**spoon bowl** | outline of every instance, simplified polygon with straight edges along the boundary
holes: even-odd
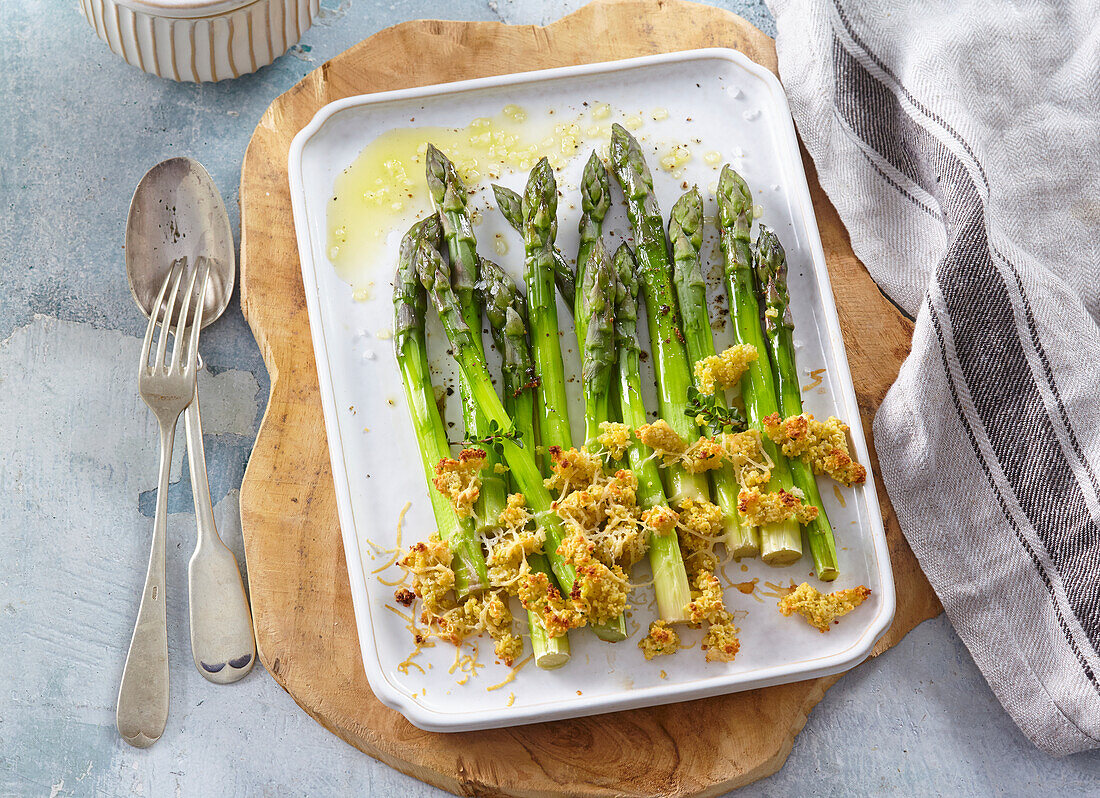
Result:
[[[224,314],[233,292],[235,277],[235,252],[231,228],[222,198],[210,175],[199,162],[187,157],[176,157],[164,161],[151,168],[138,184],[131,201],[126,231],[126,265],[130,291],[147,318],[155,305],[158,293],[175,258],[186,257],[189,269],[204,255],[211,264],[209,281],[203,299],[203,328]]]

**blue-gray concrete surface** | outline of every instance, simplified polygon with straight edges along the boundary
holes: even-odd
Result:
[[[176,84],[143,74],[106,50],[70,0],[3,0],[0,4],[0,356],[0,637],[8,651],[0,660],[0,796],[314,795],[431,796],[442,794],[357,752],[318,726],[259,668],[237,686],[219,687],[203,682],[189,662],[185,570],[194,530],[186,475],[172,487],[168,574],[172,705],[168,731],[156,747],[140,752],[120,742],[114,727],[114,700],[144,570],[155,480],[155,427],[134,389],[132,372],[144,327],[126,288],[122,248],[125,213],[134,185],[148,167],[167,156],[185,154],[201,159],[225,194],[236,231],[239,169],[247,139],[269,102],[317,65],[387,25],[424,16],[545,23],[579,7],[581,0],[455,0],[449,3],[322,0],[322,14],[297,48],[257,74],[218,85]],[[812,714],[782,771],[741,791],[740,796],[823,795],[1100,795],[1100,754],[1053,760],[1033,750],[998,704],[948,623],[941,617],[920,626],[895,648],[843,677]],[[270,384],[258,351],[237,304],[204,335],[204,416],[213,495],[223,535],[240,551],[237,491]],[[725,5],[774,35],[770,14],[759,0],[722,0]],[[175,472],[184,474],[182,446],[177,445]]]

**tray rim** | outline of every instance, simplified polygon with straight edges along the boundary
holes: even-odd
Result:
[[[328,348],[320,316],[317,266],[306,209],[302,156],[307,144],[332,116],[350,108],[591,75],[657,65],[718,58],[731,61],[764,82],[777,103],[781,141],[790,154],[795,180],[789,190],[805,211],[807,239],[830,342],[837,350],[838,383],[851,408],[859,408],[855,391],[794,123],[783,87],[774,73],[734,49],[713,47],[528,71],[350,96],[323,105],[293,139],[288,153],[288,175],[296,237],[340,525],[363,664],[374,696],[422,730],[437,732],[455,732],[515,726],[685,701],[833,675],[847,671],[864,661],[892,624],[896,609],[894,577],[873,473],[870,469],[864,489],[879,580],[880,610],[852,645],[834,654],[795,664],[777,665],[759,669],[751,679],[739,673],[735,682],[716,680],[663,685],[569,702],[561,709],[485,709],[463,713],[435,711],[409,699],[392,685],[377,659],[368,589],[363,568],[350,566],[363,560],[355,527],[333,383],[329,367]],[[859,413],[848,421],[858,456],[866,463],[870,459]]]

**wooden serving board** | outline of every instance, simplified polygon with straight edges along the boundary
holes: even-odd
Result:
[[[287,157],[291,139],[324,104],[346,96],[507,73],[713,46],[735,48],[775,72],[774,42],[744,20],[726,11],[679,1],[600,0],[547,27],[417,20],[384,30],[314,70],[269,107],[253,136],[243,162],[241,188],[241,302],[271,376],[271,396],[242,485],[240,501],[251,597],[261,663],[313,718],[348,742],[401,771],[460,795],[523,796],[715,796],[770,774],[781,766],[810,711],[838,676],[685,703],[530,726],[446,735],[421,731],[374,698],[363,670],[342,546],[288,190]],[[853,253],[837,214],[817,183],[811,161],[805,161],[865,430],[909,350],[912,325],[883,297]],[[942,610],[905,541],[880,480],[879,498],[884,511],[897,588],[897,618],[875,653],[892,646],[915,625]]]

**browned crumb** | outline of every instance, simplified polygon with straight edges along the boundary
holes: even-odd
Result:
[[[863,585],[827,594],[820,593],[816,588],[804,582],[793,591],[778,602],[779,611],[786,617],[796,612],[801,615],[813,626],[823,633],[828,631],[833,623],[859,606],[870,596],[871,590]]]

